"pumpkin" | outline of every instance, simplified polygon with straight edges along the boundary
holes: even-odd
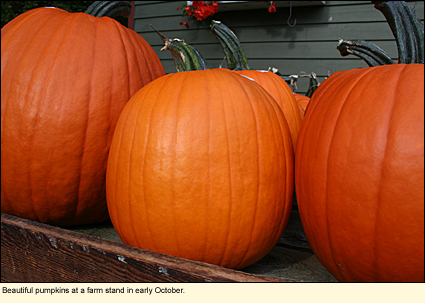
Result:
[[[279,76],[272,72],[252,69],[249,65],[245,54],[236,35],[225,25],[221,22],[217,21],[212,21],[211,30],[220,43],[226,56],[228,68],[235,72],[251,78],[262,86],[275,100],[281,108],[284,114],[290,128],[293,145],[295,150],[298,133],[301,126],[302,119],[300,111],[292,91],[286,82]]]
[[[307,97],[306,96],[298,94],[294,94],[295,97],[297,102],[298,108],[300,112],[301,119],[303,120],[305,115],[305,109],[301,104],[297,98],[299,96],[301,96],[301,98],[305,98],[304,97],[308,98],[307,101],[307,102],[311,99]]]
[[[108,219],[105,185],[107,156],[114,129],[121,110],[132,95],[149,82],[165,74],[158,57],[151,47],[141,36],[108,17],[95,17],[85,13],[71,13],[55,8],[38,8],[19,15],[1,29],[1,212],[54,225],[70,225],[96,223]],[[113,2],[111,8],[115,13],[119,8]]]
[[[423,27],[406,3],[397,1],[375,3],[375,7],[384,13],[392,29],[397,32],[396,39],[399,49],[399,63],[373,66],[334,73],[322,83],[312,97],[299,134],[295,160],[296,192],[302,225],[309,243],[320,262],[340,281],[375,282],[403,282],[424,281],[424,100]],[[399,24],[393,20],[401,20],[415,29],[410,31],[416,38],[399,33]],[[404,39],[415,42],[423,50],[406,47]],[[375,59],[368,62],[379,62]],[[407,51],[411,54],[401,54]]]
[[[294,182],[293,151],[289,129],[283,113],[270,95],[259,84],[226,69],[205,69],[169,74],[150,83],[137,92],[126,105],[118,121],[112,142],[108,161],[106,182],[108,207],[113,225],[124,243],[153,251],[230,268],[243,268],[263,258],[275,245],[280,238],[288,222],[292,207]],[[172,40],[167,47],[176,52],[175,45],[185,46],[183,40]],[[192,59],[182,55],[184,63],[193,63]]]
[[[303,109],[305,111],[310,100],[310,97],[301,94],[295,93],[294,95],[295,99],[297,102]]]

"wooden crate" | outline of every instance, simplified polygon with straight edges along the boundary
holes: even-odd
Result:
[[[2,214],[1,223],[1,282],[8,282],[276,282],[313,281],[332,282],[336,281],[320,264],[308,247],[295,244],[291,247],[284,243],[286,237],[262,260],[242,270],[233,270],[209,264],[189,260],[129,246],[121,243],[117,235],[112,240],[89,235],[104,230],[115,232],[110,223],[86,227],[77,227],[70,229],[61,228],[4,214]]]

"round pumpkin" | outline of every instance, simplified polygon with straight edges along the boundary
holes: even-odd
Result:
[[[316,256],[339,281],[374,282],[424,282],[424,48],[424,28],[407,3],[401,1],[376,2],[374,6],[384,14],[395,36],[399,52],[399,64],[395,64],[378,46],[362,41],[346,44],[341,55],[351,54],[361,57],[370,67],[338,72],[332,75],[320,85],[311,98],[299,135],[296,151],[296,191],[300,215],[306,236]]]
[[[332,274],[341,281],[405,281],[424,281],[424,84],[424,64],[400,64],[388,66],[380,66],[335,73],[321,84],[311,100],[299,134],[295,158],[296,172],[296,191],[300,215],[306,236],[316,256]]]
[[[157,252],[232,268],[243,268],[261,259],[274,247],[287,225],[292,207],[294,182],[293,153],[290,132],[283,113],[270,95],[258,84],[235,73],[222,69],[210,69],[169,74],[150,83],[134,95],[125,107],[118,122],[112,142],[108,162],[106,183],[108,207],[113,225],[124,243]]]
[[[106,163],[113,132],[121,110],[134,93],[151,81],[165,74],[158,57],[151,47],[141,36],[108,17],[95,17],[85,13],[71,13],[55,8],[38,8],[19,15],[1,29],[1,210],[5,213],[56,225],[86,224],[102,221],[108,218],[105,187]]]

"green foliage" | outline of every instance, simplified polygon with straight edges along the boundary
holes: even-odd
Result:
[[[1,27],[2,27],[17,16],[29,10],[40,7],[52,6],[55,7],[60,8],[69,12],[83,12],[95,1],[1,1]],[[120,16],[115,19],[126,27],[128,23],[127,18]]]

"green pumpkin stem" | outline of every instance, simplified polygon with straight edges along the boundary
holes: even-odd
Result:
[[[359,57],[365,61],[370,67],[374,66],[392,64],[396,64],[383,50],[373,43],[362,40],[353,40],[351,41],[340,39],[337,48],[340,52],[341,56],[353,55]]]
[[[424,26],[417,17],[409,5],[404,1],[372,1],[376,9],[382,12],[390,26],[397,43],[398,53],[398,63],[404,63],[408,64],[413,63],[424,63]]]
[[[130,16],[132,8],[131,1],[94,1],[94,3],[88,7],[88,9],[84,12],[96,17],[101,17],[106,16],[111,18],[115,18],[120,15],[126,18]]]
[[[222,47],[226,57],[227,63],[227,68],[233,70],[249,70],[251,69],[249,65],[244,51],[238,39],[234,33],[225,25],[219,21],[215,21],[213,20],[211,24],[211,29],[213,33],[220,43]]]
[[[171,52],[172,58],[178,72],[185,71],[200,70],[204,70],[209,68],[207,63],[201,53],[181,39],[176,38],[172,39],[168,38],[162,34],[154,27],[150,25],[160,37],[164,44],[164,46],[160,51],[168,50]]]

